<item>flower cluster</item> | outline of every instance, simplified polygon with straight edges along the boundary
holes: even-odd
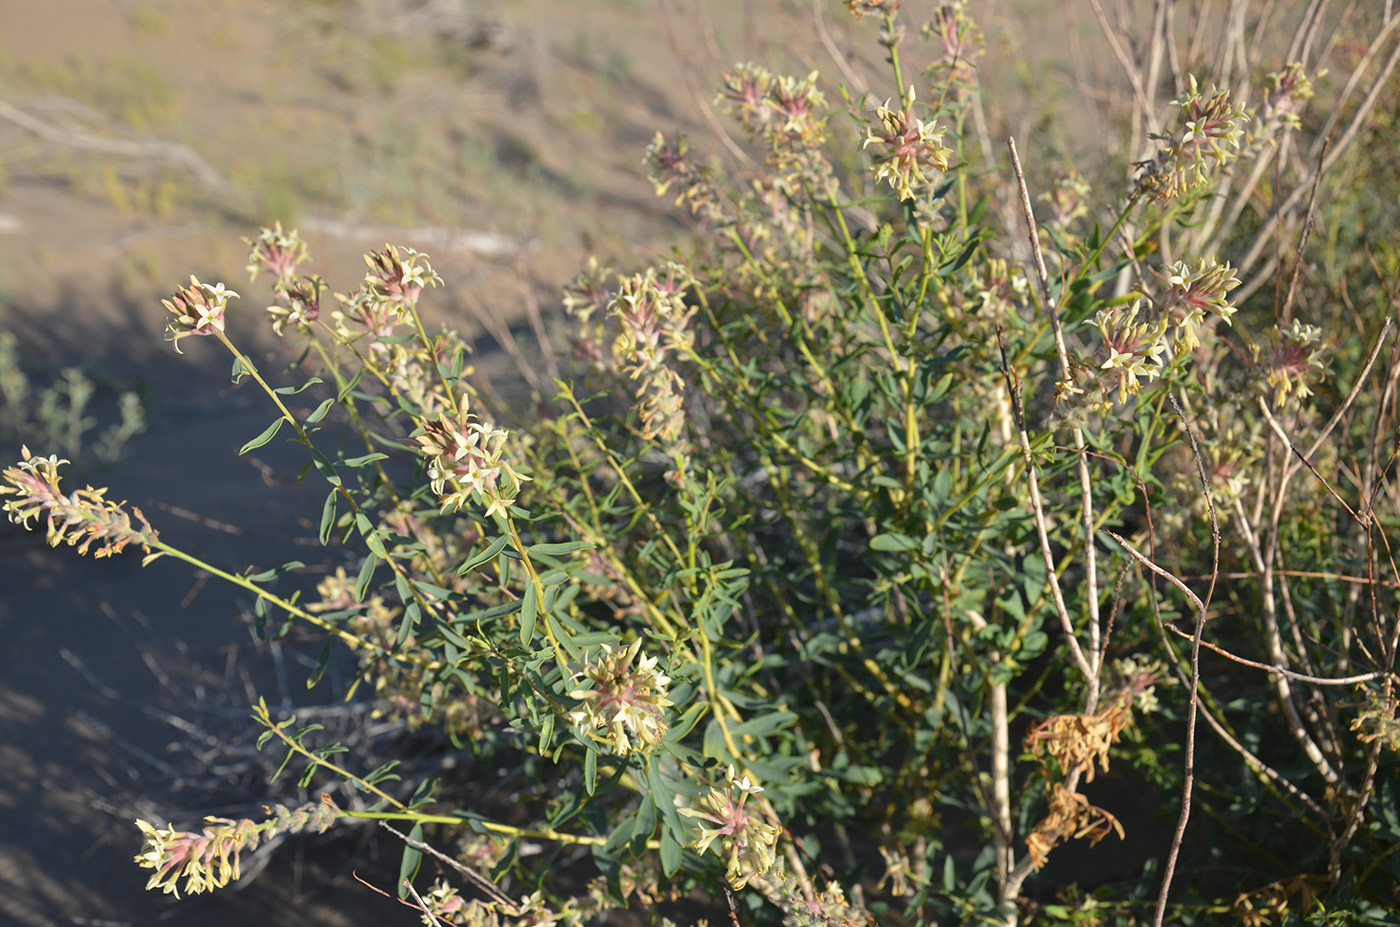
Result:
[[[202,283],[192,275],[190,286],[180,288],[174,296],[161,302],[172,315],[167,320],[165,339],[174,343],[176,350],[180,353],[179,340],[189,336],[206,336],[225,331],[225,317],[228,301],[232,298],[239,298],[237,293],[227,289],[222,283],[211,285]]]
[[[1193,268],[1181,261],[1164,270],[1163,280],[1167,287],[1157,301],[1157,309],[1164,323],[1174,331],[1178,349],[1193,350],[1200,342],[1198,330],[1208,310],[1230,324],[1237,309],[1226,298],[1229,292],[1240,285],[1230,264],[1201,258]]]
[[[600,374],[610,369],[610,356],[604,345],[606,338],[604,320],[607,308],[616,294],[610,283],[615,274],[611,267],[600,266],[596,257],[590,257],[587,269],[580,273],[563,291],[563,302],[566,312],[579,320],[580,330],[571,337],[572,354],[575,359],[584,363],[592,375]]]
[[[1092,846],[1113,832],[1123,839],[1125,831],[1116,817],[1104,809],[1094,805],[1082,793],[1072,792],[1059,782],[1050,785],[1047,797],[1047,813],[1026,838],[1027,851],[1035,870],[1043,868],[1051,850],[1060,843],[1072,839],[1088,839]]]
[[[1130,701],[1133,708],[1144,713],[1151,713],[1157,711],[1158,705],[1155,689],[1157,685],[1172,682],[1161,662],[1141,653],[1114,661],[1113,667],[1117,685],[1122,696]]]
[[[711,179],[710,168],[695,162],[690,154],[688,139],[679,133],[667,139],[659,130],[645,152],[643,163],[648,169],[648,176],[657,196],[665,195],[674,185],[677,193],[673,205],[677,207],[684,205],[694,215],[698,214],[713,221],[719,220],[721,213],[718,194]]]
[[[1160,316],[1153,318],[1149,311],[1143,311],[1144,299],[1140,295],[1125,306],[1114,306],[1096,313],[1095,322],[1103,341],[1103,353],[1107,355],[1098,368],[1117,381],[1117,402],[1124,403],[1129,395],[1136,395],[1140,390],[1140,379],[1154,380],[1163,365],[1163,355],[1167,349],[1165,338],[1167,327],[1165,318]]]
[[[914,116],[915,90],[911,85],[908,92],[908,100],[903,109],[891,108],[889,100],[875,112],[881,124],[880,132],[869,126],[863,148],[878,143],[880,153],[874,164],[875,181],[888,181],[902,201],[916,198],[914,187],[926,188],[930,186],[929,172],[947,172],[952,150],[942,145],[943,131],[933,120],[927,122]]]
[[[1025,738],[1027,751],[1045,768],[1053,767],[1059,777],[1067,777],[1079,771],[1091,783],[1095,777],[1096,766],[1108,771],[1109,751],[1131,719],[1132,698],[1114,699],[1104,710],[1094,714],[1053,716],[1032,724]]]
[[[846,0],[846,4],[849,11],[857,20],[862,19],[867,15],[877,14],[885,16],[890,16],[900,9],[900,0]]]
[[[429,460],[428,475],[434,492],[439,494],[442,512],[458,510],[475,496],[487,503],[486,516],[507,511],[514,502],[522,482],[531,478],[520,474],[502,457],[508,432],[481,421],[466,411],[464,402],[462,410],[452,417],[443,412],[437,419],[424,422],[414,437],[420,449]]]
[[[309,258],[308,247],[295,230],[285,233],[279,221],[273,228],[263,228],[256,239],[244,239],[244,243],[250,246],[247,269],[250,275],[250,281],[255,282],[259,272],[269,271],[274,277],[273,289],[280,292],[290,287],[295,282],[298,266]]]
[[[392,336],[400,316],[391,305],[382,300],[369,288],[363,287],[350,295],[334,294],[342,308],[331,313],[337,335],[349,342],[364,341],[372,352],[384,351],[387,346],[382,343],[382,339]]]
[[[272,319],[274,332],[280,337],[286,325],[290,324],[304,332],[310,324],[320,317],[320,295],[324,285],[320,277],[311,277],[304,280],[291,282],[277,289],[277,301],[265,309]]]
[[[17,497],[4,502],[3,508],[11,522],[28,527],[29,520],[44,516],[47,520],[47,541],[53,547],[65,542],[84,555],[95,545],[94,557],[101,558],[118,553],[131,543],[141,546],[147,555],[144,562],[148,563],[162,555],[150,549],[159,542],[159,536],[136,506],[131,508],[140,526],[135,526],[120,504],[104,499],[107,490],[88,487],[66,495],[61,491],[58,467],[69,462],[52,455],[46,458],[33,457],[27,446],[21,448],[22,460],[2,473],[5,485],[0,485],[0,496],[11,495]]]
[[[760,892],[767,901],[782,911],[784,927],[877,927],[878,923],[874,916],[858,899],[848,899],[841,884],[830,880],[817,892],[808,895],[809,886],[788,874],[783,860],[777,860],[770,873],[752,878],[750,885]]]
[[[1071,225],[1088,214],[1087,204],[1091,190],[1090,185],[1072,171],[1069,175],[1057,178],[1052,189],[1040,195],[1039,200],[1048,205],[1050,213],[1044,224],[1047,228],[1052,229],[1063,239],[1072,239]],[[1066,243],[1072,244],[1077,243],[1077,238]]]
[[[1229,324],[1236,310],[1226,297],[1240,283],[1230,265],[1211,258],[1198,261],[1194,267],[1180,261],[1162,269],[1158,275],[1163,285],[1155,300],[1144,293],[1137,293],[1126,303],[1099,310],[1094,319],[1103,345],[1088,364],[1071,357],[1072,375],[1070,381],[1059,384],[1059,397],[1088,397],[1089,407],[1102,412],[1140,392],[1142,380],[1153,381],[1172,357],[1195,349],[1200,343],[1200,331],[1208,311]]]
[[[545,899],[542,892],[535,892],[522,898],[517,904],[503,895],[490,901],[463,898],[454,888],[439,879],[430,892],[423,896],[423,923],[429,927],[440,927],[444,924],[456,927],[554,927],[559,924],[580,927],[600,912],[579,905],[576,899],[568,899],[559,910],[555,910]]]
[[[930,21],[922,27],[922,35],[940,46],[939,59],[927,69],[928,75],[937,83],[945,83],[954,87],[965,87],[972,84],[975,76],[974,60],[982,54],[982,32],[966,11],[964,1],[939,3]]]
[[[584,663],[580,675],[592,682],[592,688],[579,688],[570,692],[570,697],[581,701],[580,706],[569,713],[570,722],[587,731],[602,728],[607,730],[606,740],[613,750],[622,755],[659,743],[667,728],[664,710],[673,704],[666,696],[671,678],[658,670],[656,657],[641,656],[634,667],[632,663],[639,653],[641,642],[639,637],[628,649],[617,651],[605,643],[597,663]]]
[[[692,843],[698,853],[704,854],[716,839],[721,839],[722,852],[726,859],[726,876],[733,889],[742,889],[750,879],[768,873],[774,866],[779,828],[759,819],[758,815],[746,807],[748,797],[764,791],[746,776],[737,778],[734,768],[730,765],[723,787],[713,787],[688,807],[679,809],[680,814],[707,822],[714,827],[702,825],[702,833]]]
[[[1229,502],[1242,497],[1258,468],[1264,453],[1263,423],[1256,418],[1247,419],[1239,415],[1239,407],[1234,402],[1214,401],[1206,405],[1197,420],[1202,448],[1206,450],[1205,468],[1208,480],[1217,502]],[[1194,473],[1180,473],[1178,487],[1183,494],[1199,493],[1199,483]]]
[[[745,128],[750,141],[760,141],[768,148],[770,164],[782,166],[788,158],[800,152],[818,150],[826,139],[825,96],[817,86],[818,71],[811,71],[804,77],[776,76],[763,67],[747,63],[742,63],[724,74],[716,103],[726,114],[735,116]]]
[[[1298,113],[1306,102],[1314,97],[1311,81],[1305,72],[1302,62],[1295,61],[1287,63],[1282,70],[1269,73],[1267,77],[1270,87],[1260,119],[1266,126],[1277,124],[1296,131],[1301,125]],[[1324,70],[1318,76],[1326,75]]]
[[[411,731],[427,724],[436,727],[461,740],[474,740],[497,715],[492,705],[473,691],[452,688],[421,665],[393,658],[387,654],[413,649],[418,641],[413,633],[401,640],[397,639],[402,608],[375,594],[356,601],[356,578],[348,575],[342,566],[322,580],[315,589],[320,600],[307,604],[307,611],[344,621],[343,627],[370,646],[355,648],[363,678],[373,680],[373,690],[378,702],[372,716],[403,720]],[[382,521],[397,533],[404,534],[403,518],[389,512]],[[465,648],[466,654],[481,655],[489,648],[474,637],[469,639],[471,647]],[[394,556],[411,556],[407,551],[399,549]],[[421,539],[425,533],[416,531],[411,536]],[[450,586],[459,580],[447,579]]]
[[[682,404],[683,380],[670,364],[670,353],[685,350],[691,345],[690,323],[695,311],[686,305],[686,294],[696,283],[688,267],[669,261],[660,271],[653,267],[642,273],[619,278],[615,289],[608,285],[609,268],[599,268],[595,259],[564,293],[567,309],[584,323],[582,330],[574,339],[574,356],[587,362],[594,372],[611,371],[623,373],[637,384],[635,391],[642,436],[672,442],[678,439],[684,424]],[[613,332],[610,350],[604,347],[610,326]],[[605,319],[593,319],[600,307],[606,311]]]
[[[663,277],[653,269],[621,279],[617,293],[608,305],[609,314],[619,322],[620,332],[614,345],[614,355],[624,367],[640,369],[665,363],[669,352],[688,343],[687,325],[693,312],[685,306],[684,293],[692,282],[688,271],[680,265],[669,264]]]
[[[434,272],[425,255],[412,248],[404,248],[402,254],[396,246],[387,243],[383,250],[365,255],[364,259],[369,268],[364,280],[364,287],[382,302],[400,319],[416,305],[419,296],[424,288],[443,284],[442,278]]]
[[[1029,281],[1019,268],[1000,258],[990,258],[974,268],[971,276],[976,298],[979,304],[979,311],[994,316],[999,314],[1006,307],[1027,303],[1030,298]]]
[[[586,323],[597,313],[604,311],[611,302],[615,294],[608,281],[615,274],[612,268],[599,265],[596,257],[590,257],[587,269],[579,274],[564,290],[563,303],[567,312]]]
[[[1211,172],[1234,159],[1239,151],[1244,125],[1250,118],[1242,104],[1231,104],[1229,90],[1212,88],[1206,93],[1201,93],[1194,75],[1189,77],[1189,89],[1180,99],[1172,102],[1182,110],[1182,128],[1180,136],[1158,137],[1163,143],[1155,159],[1137,164],[1139,170],[1134,193],[1150,193],[1162,203],[1207,184]]]
[[[1351,730],[1357,733],[1358,739],[1365,743],[1371,743],[1379,740],[1393,751],[1400,752],[1400,720],[1397,720],[1397,701],[1395,695],[1367,689],[1362,707],[1357,716],[1350,723]]]
[[[208,827],[197,833],[177,831],[171,825],[161,829],[141,819],[135,822],[144,836],[143,847],[134,860],[142,867],[155,870],[146,886],[147,890],[159,888],[178,897],[180,879],[185,879],[184,890],[190,894],[197,894],[225,886],[241,877],[240,857],[242,850],[255,848],[260,842],[276,834],[309,831],[323,833],[342,813],[329,797],[323,795],[320,803],[309,803],[291,811],[280,804],[269,810],[270,819],[259,824],[247,819],[237,821],[214,817],[205,818]]]
[[[1275,404],[1281,407],[1291,400],[1300,403],[1312,395],[1311,381],[1325,372],[1326,349],[1322,342],[1322,334],[1319,328],[1294,319],[1288,328],[1273,327],[1263,346],[1252,345],[1255,363],[1261,369],[1268,387],[1273,391]]]

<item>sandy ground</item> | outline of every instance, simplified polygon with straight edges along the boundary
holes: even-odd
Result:
[[[249,294],[234,330],[272,370],[285,352],[255,318],[260,293],[245,283],[243,237],[274,217],[302,224],[318,270],[342,290],[355,285],[359,253],[389,238],[431,252],[450,289],[434,293],[429,312],[492,345],[486,331],[508,329],[531,341],[523,310],[534,299],[552,316],[559,288],[592,253],[626,267],[676,240],[680,226],[643,177],[639,159],[655,128],[683,128],[715,148],[705,108],[721,65],[749,59],[798,72],[831,65],[806,4],[605,2],[292,2],[288,0],[0,0],[0,103],[20,111],[19,121],[0,112],[0,326],[20,336],[29,373],[41,379],[69,363],[147,396],[152,425],[115,468],[78,473],[143,509],[166,537],[227,570],[299,559],[332,564],[314,542],[320,499],[293,479],[302,460],[270,446],[240,460],[235,451],[271,419],[257,394],[231,386],[218,345],[199,340],[179,358],[162,342],[160,298],[192,272]],[[0,924],[413,924],[416,916],[354,883],[349,868],[389,885],[377,844],[361,833],[288,842],[243,890],[177,902],[143,891],[144,875],[134,865],[136,816],[193,826],[203,814],[251,815],[262,802],[299,800],[292,783],[268,786],[248,748],[247,705],[257,692],[278,705],[335,705],[335,681],[308,693],[303,684],[314,643],[255,644],[245,601],[168,559],[143,569],[135,555],[98,563],[44,547],[42,537],[4,525],[0,542]],[[828,41],[879,67],[869,29],[856,34],[836,4],[827,10]],[[513,379],[512,363],[498,354],[481,364],[502,385]],[[15,453],[16,435],[0,435],[6,455]]]

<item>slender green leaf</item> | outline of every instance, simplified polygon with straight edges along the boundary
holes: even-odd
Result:
[[[376,554],[367,555],[361,567],[355,586],[355,602],[363,602],[374,573],[380,561]]]
[[[241,447],[238,453],[240,456],[250,451],[261,447],[265,445],[277,434],[285,420],[279,417],[258,436]]]
[[[407,897],[409,885],[417,875],[422,859],[422,851],[411,843],[421,844],[423,839],[423,829],[421,823],[416,823],[409,834],[409,842],[405,846],[400,866],[398,892],[398,897],[402,899]]]
[[[663,874],[668,877],[672,876],[680,869],[683,859],[683,846],[675,837],[669,828],[662,828],[660,840],[660,857],[663,869]]]
[[[543,543],[532,545],[527,549],[530,554],[540,554],[556,556],[595,548],[594,544],[586,542],[566,542],[562,543]]]
[[[319,384],[323,382],[319,377],[313,376],[300,386],[292,387],[283,387],[277,388],[273,391],[282,395],[294,395],[303,391],[311,386]]]
[[[464,575],[493,559],[500,553],[509,541],[508,537],[502,535],[490,542],[484,550],[468,558],[457,570],[458,575]]]
[[[593,749],[585,748],[584,765],[584,784],[588,795],[593,796],[596,791],[598,767],[598,752]]]
[[[307,688],[311,689],[321,680],[328,665],[333,649],[333,645],[336,638],[332,636],[327,636],[323,644],[312,673],[307,681]]]
[[[306,420],[305,424],[309,425],[318,423],[323,419],[329,410],[335,403],[334,398],[327,398],[321,402]]]
[[[906,551],[918,549],[920,546],[919,542],[905,535],[895,532],[888,532],[876,535],[870,539],[870,547],[875,550],[884,551]]]
[[[521,646],[526,649],[530,649],[535,630],[538,608],[534,584],[528,582],[521,600],[520,639]]]
[[[328,493],[324,502],[319,534],[320,543],[324,546],[328,544],[336,519],[339,490],[334,487]]]
[[[335,486],[341,486],[342,482],[333,464],[318,449],[310,448],[310,455],[312,463],[327,482]]]
[[[336,396],[337,403],[343,403],[358,384],[364,373],[365,368],[362,366],[356,368],[355,372],[351,378],[342,388]]]

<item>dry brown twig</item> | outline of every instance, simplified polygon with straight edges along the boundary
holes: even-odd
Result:
[[[113,138],[82,130],[58,127],[35,117],[4,100],[0,100],[0,117],[53,144],[114,156],[146,160],[156,160],[178,165],[190,171],[199,181],[220,194],[238,202],[246,201],[246,196],[231,185],[221,174],[191,148],[182,144],[157,140],[138,140]]]
[[[1094,516],[1091,478],[1085,453],[1086,443],[1081,429],[1076,425],[1072,430],[1077,455],[1077,469],[1081,493],[1081,522],[1084,533],[1085,577],[1085,599],[1089,613],[1088,634],[1091,653],[1099,653],[1101,628],[1099,609],[1096,559],[1094,545]],[[1052,328],[1063,378],[1070,380],[1072,375],[1056,304],[1051,295],[1047,270],[1040,247],[1038,231],[1014,138],[1008,138],[1008,145],[1020,195],[1020,200],[1045,312]],[[1086,691],[1085,711],[1090,714],[1096,709],[1098,698],[1098,665],[1086,659],[1077,639],[1058,581],[1045,527],[1043,510],[1037,505],[1037,524],[1053,597],[1076,662],[1085,676]],[[1017,418],[1023,450],[1034,481],[1033,464],[1024,425],[1023,410],[1017,410]],[[1038,488],[1031,491],[1038,503]]]

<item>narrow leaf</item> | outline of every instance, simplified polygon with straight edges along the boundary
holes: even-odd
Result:
[[[585,749],[584,766],[584,784],[588,795],[592,796],[596,793],[598,753],[592,749]]]
[[[319,377],[314,376],[301,385],[296,387],[284,387],[276,388],[274,392],[284,395],[294,395],[303,391],[311,386],[319,384],[323,382]]]
[[[595,545],[591,543],[581,542],[545,543],[531,545],[528,549],[529,553],[556,556],[583,550],[593,549]]]
[[[363,602],[369,585],[380,560],[375,554],[369,554],[362,565],[355,587],[355,601]]]
[[[341,479],[336,471],[334,466],[324,454],[314,448],[310,448],[310,455],[312,462],[320,474],[330,483],[335,486],[341,486]]]
[[[522,648],[529,649],[533,638],[535,629],[538,607],[534,583],[528,583],[521,601],[520,640]]]
[[[421,843],[423,838],[423,829],[421,823],[417,823],[410,832],[409,837],[410,844],[406,844],[402,858],[399,876],[398,897],[402,899],[408,896],[408,886],[417,875],[422,860],[422,852],[410,843]]]
[[[335,402],[334,398],[327,398],[321,402],[317,408],[307,419],[305,424],[315,424],[321,421]]]
[[[467,559],[458,569],[458,575],[464,575],[496,557],[508,543],[508,539],[505,535],[495,539],[482,551]]]
[[[338,490],[333,487],[328,494],[324,502],[319,534],[320,543],[324,546],[328,544],[335,521],[337,512],[337,506]]]
[[[673,835],[669,828],[663,828],[660,840],[660,856],[664,875],[669,877],[675,874],[680,868],[683,857],[683,850],[682,846]]]
[[[333,648],[334,637],[328,636],[324,642],[312,673],[308,679],[307,684],[308,689],[314,688],[322,678],[330,660]]]
[[[277,433],[285,420],[279,417],[266,429],[261,434],[244,445],[238,452],[240,456],[251,450],[261,447],[268,443]]]
[[[358,384],[364,372],[365,367],[358,367],[351,378],[337,395],[336,400],[339,403],[344,402],[345,399]]]

